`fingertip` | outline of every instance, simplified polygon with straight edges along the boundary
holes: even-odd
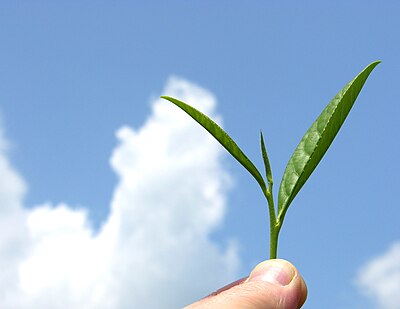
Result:
[[[285,260],[277,259],[270,259],[272,260],[267,260],[260,263],[254,268],[249,277],[247,281],[262,281],[280,285],[285,286],[289,284],[294,278],[297,273],[296,268],[289,262]]]
[[[244,278],[234,282],[222,288],[196,303],[188,306],[187,308],[200,308],[219,309],[224,308],[235,309],[244,308],[259,309],[263,308],[288,309],[299,309],[304,303],[307,296],[307,288],[304,280],[295,267],[289,262],[285,260],[276,259],[262,262],[255,267],[248,278]]]
[[[287,303],[298,304],[294,307],[300,308],[305,302],[307,297],[308,291],[305,281],[295,266],[287,260],[279,259],[270,259],[272,260],[267,260],[260,263],[254,268],[246,282],[252,282],[261,281],[270,283],[284,287],[286,291],[285,295]]]

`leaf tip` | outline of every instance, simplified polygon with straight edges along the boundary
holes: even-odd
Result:
[[[177,101],[179,100],[177,100],[172,97],[164,95],[160,96],[161,99],[164,99],[176,105],[177,105]]]
[[[378,60],[374,61],[367,66],[370,67],[372,66],[374,68],[383,61],[381,60]]]

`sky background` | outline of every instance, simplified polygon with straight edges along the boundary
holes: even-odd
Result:
[[[399,185],[399,140],[400,4],[396,1],[279,1],[145,1],[0,1],[0,270],[0,308],[174,308],[185,305],[238,278],[247,275],[255,265],[268,257],[268,216],[266,203],[255,181],[204,131],[175,107],[159,99],[159,95],[173,95],[197,107],[219,121],[261,171],[262,163],[259,147],[259,129],[263,130],[272,166],[276,192],[287,161],[304,133],[334,95],[369,63],[378,59],[383,61],[372,73],[343,127],[325,157],[289,209],[281,232],[278,256],[296,264],[308,284],[309,296],[304,308],[374,308],[393,309],[400,303],[400,209],[396,197]]]

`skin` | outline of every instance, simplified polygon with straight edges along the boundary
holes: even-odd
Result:
[[[240,309],[296,309],[301,308],[305,301],[307,296],[307,288],[303,279],[295,267],[290,263],[284,260],[277,259],[273,260],[268,260],[261,263],[256,266],[248,277],[236,281],[220,289],[197,302],[185,307],[187,309]]]

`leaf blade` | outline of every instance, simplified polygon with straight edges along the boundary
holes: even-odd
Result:
[[[255,166],[228,134],[217,124],[211,119],[207,116],[191,106],[183,102],[171,97],[167,96],[161,96],[161,98],[166,99],[180,108],[184,111],[190,116],[213,136],[251,175],[252,175],[260,186],[263,191],[267,190],[266,189],[266,185],[264,180],[257,168]]]
[[[341,90],[337,94],[325,108],[307,131],[303,137],[289,160],[282,178],[278,195],[278,220],[282,221],[290,204],[314,170],[328,149],[345,120],[362,88],[371,72],[381,61],[375,61],[369,65],[363,70]]]
[[[260,140],[262,156],[264,164],[266,178],[268,182],[270,188],[272,188],[273,183],[272,170],[271,168],[269,159],[265,144],[263,134],[261,130],[260,133]]]

